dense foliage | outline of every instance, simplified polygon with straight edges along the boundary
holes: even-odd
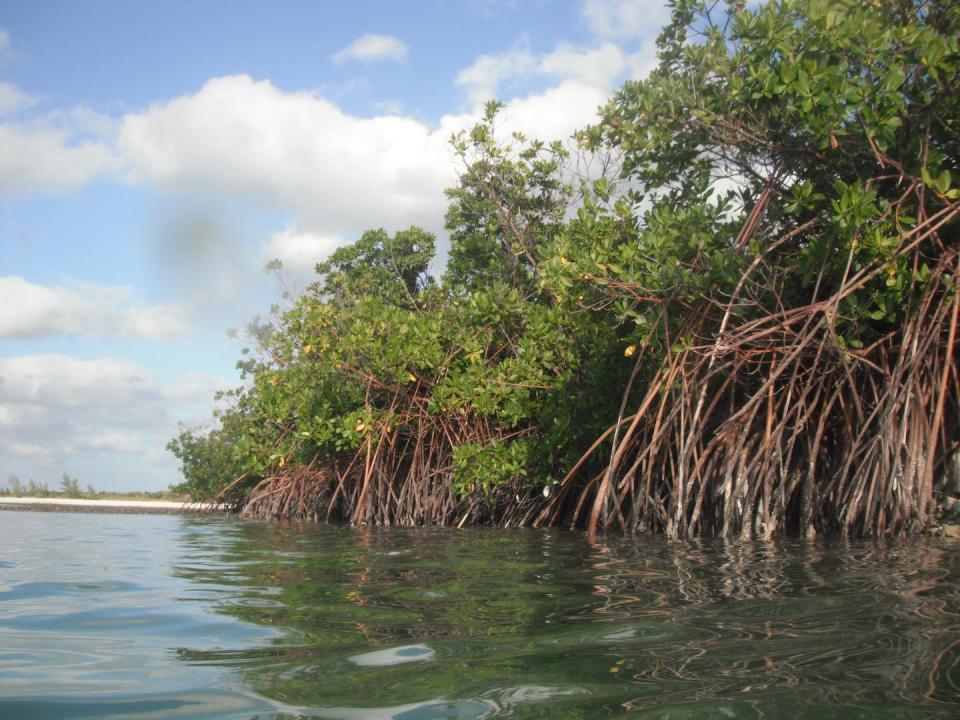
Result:
[[[428,275],[435,238],[416,227],[393,234],[374,230],[318,266],[318,282],[258,335],[258,355],[241,363],[245,382],[211,434],[184,432],[170,447],[184,462],[185,492],[231,500],[259,514],[390,524],[427,523],[582,524],[671,534],[769,535],[786,531],[900,532],[921,529],[930,522],[937,475],[957,439],[951,429],[960,394],[956,370],[957,264],[960,10],[954,3],[913,0],[789,0],[761,6],[677,1],[672,24],[660,35],[660,67],[646,80],[627,83],[603,110],[601,123],[579,134],[581,152],[621,157],[618,174],[572,179],[563,146],[497,134],[495,103],[481,123],[452,142],[465,165],[458,186],[449,191],[450,258],[443,278]]]

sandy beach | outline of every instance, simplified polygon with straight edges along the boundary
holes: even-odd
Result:
[[[172,514],[186,512],[200,512],[195,505],[172,501],[148,500],[97,499],[43,497],[0,497],[0,510],[37,510],[61,512],[97,512],[163,514]]]

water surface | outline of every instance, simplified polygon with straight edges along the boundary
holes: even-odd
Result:
[[[580,534],[555,531],[370,530],[280,526],[220,518],[0,512],[0,718],[310,718],[426,720],[437,718],[907,718],[960,717],[960,542],[930,539],[890,542],[676,543],[647,538],[591,544]]]

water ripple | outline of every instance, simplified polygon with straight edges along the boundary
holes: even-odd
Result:
[[[358,718],[418,720],[433,718],[591,718],[626,713],[635,718],[953,718],[960,715],[960,544],[931,538],[901,542],[671,543],[655,539],[590,544],[579,534],[555,532],[361,530],[279,526],[213,518],[65,515],[5,512],[0,539],[0,718]]]

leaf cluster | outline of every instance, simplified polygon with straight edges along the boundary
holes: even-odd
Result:
[[[955,281],[943,259],[955,257],[960,147],[960,5],[933,0],[779,0],[754,8],[741,1],[675,0],[672,21],[659,38],[660,65],[647,79],[627,82],[602,110],[599,123],[578,133],[580,155],[614,155],[622,160],[615,171],[571,177],[568,148],[499,131],[497,102],[475,127],[450,141],[463,166],[445,217],[451,245],[444,275],[430,275],[437,240],[421,228],[370,231],[317,266],[318,282],[257,331],[258,357],[243,360],[245,382],[216,430],[206,435],[183,433],[170,447],[184,461],[185,490],[208,496],[245,473],[247,487],[290,466],[366,466],[386,463],[389,478],[406,477],[413,447],[430,444],[431,467],[416,470],[442,479],[461,497],[490,497],[505,487],[518,499],[550,488],[573,467],[580,493],[594,492],[605,463],[589,452],[617,445],[610,435],[651,384],[692,397],[706,387],[733,388],[725,397],[732,417],[752,386],[748,376],[790,346],[793,317],[816,317],[830,339],[825,353],[839,365],[858,359],[870,364],[870,348],[894,346],[904,325],[917,319],[932,283],[947,293]],[[737,373],[710,372],[702,387],[665,372],[672,358],[720,356],[731,328],[764,328],[776,321],[778,330],[758,332],[755,354],[737,359]]]

